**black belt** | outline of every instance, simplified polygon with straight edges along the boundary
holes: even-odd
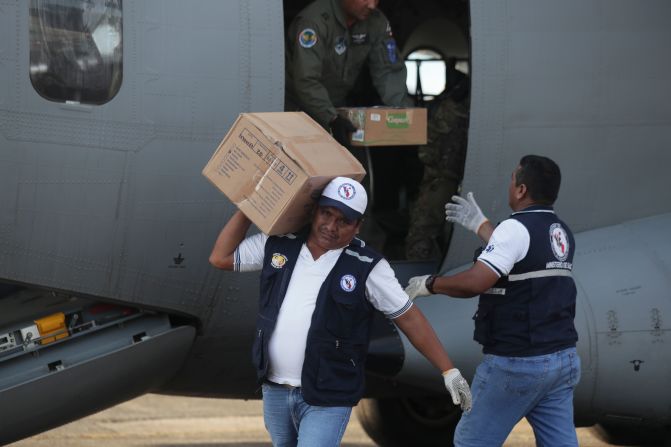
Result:
[[[270,384],[268,385],[282,387],[289,389],[296,389],[300,388],[299,386],[295,386],[288,384],[281,384],[265,379],[265,383]]]

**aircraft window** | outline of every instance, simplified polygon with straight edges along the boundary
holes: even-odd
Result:
[[[446,82],[445,69],[445,62],[440,54],[432,50],[426,49],[419,49],[410,53],[406,59],[407,77],[406,82],[409,94],[423,96],[425,100],[438,95],[445,89]]]
[[[110,101],[119,91],[122,80],[122,0],[30,0],[30,79],[37,92],[46,99],[57,102],[91,104],[99,105]]]

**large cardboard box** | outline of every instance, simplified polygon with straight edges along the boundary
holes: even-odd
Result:
[[[352,146],[385,146],[408,145],[423,145],[427,143],[427,112],[425,108],[403,108],[372,107],[368,108],[338,108],[338,113],[350,120],[358,130],[352,134]]]
[[[338,176],[346,176],[360,181],[365,175],[365,169],[356,159],[316,122],[303,112],[271,112],[267,113],[244,113],[239,116],[204,169],[203,174],[233,202],[260,230],[269,235],[286,233],[298,230],[309,221],[312,208],[328,182]]]

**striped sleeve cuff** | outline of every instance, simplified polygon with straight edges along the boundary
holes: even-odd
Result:
[[[387,314],[386,317],[390,319],[395,319],[401,316],[405,313],[413,306],[413,302],[409,299],[404,306],[398,310],[390,314]]]
[[[481,258],[478,258],[478,261],[482,262],[484,264],[492,270],[500,277],[505,276],[498,268],[496,268],[493,264],[486,260]]]
[[[237,247],[236,250],[234,252],[234,256],[233,271],[236,272],[240,272],[240,257],[239,250]]]

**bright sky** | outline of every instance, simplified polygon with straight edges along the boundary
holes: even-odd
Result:
[[[441,58],[438,54],[429,50],[419,50],[409,54],[408,59],[420,60],[419,67],[419,75],[421,80],[422,90],[424,94],[433,95],[438,95],[443,91],[445,84],[445,63],[441,60],[430,60]],[[408,75],[406,83],[409,92],[412,96],[416,93],[417,85],[417,68],[418,62],[412,61],[405,61]]]

